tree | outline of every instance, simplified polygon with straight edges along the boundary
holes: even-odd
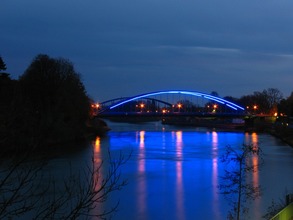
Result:
[[[218,92],[214,91],[212,91],[211,94],[213,96],[219,97],[219,96]]]
[[[95,164],[93,158],[90,166],[82,171],[80,175],[71,173],[61,181],[57,182],[54,176],[44,177],[44,170],[48,170],[46,160],[32,161],[30,152],[28,152],[21,157],[17,156],[9,160],[5,160],[6,164],[1,164],[0,171],[0,219],[12,219],[16,218],[23,219],[75,219],[92,217],[100,219],[104,219],[116,210],[118,204],[109,209],[103,210],[96,209],[97,206],[106,201],[109,195],[114,191],[119,190],[128,183],[121,179],[120,170],[129,158],[124,158],[121,154],[118,158],[114,159],[109,152],[108,160],[104,159],[100,164]],[[101,175],[102,169],[105,169],[105,163],[107,163],[109,168],[106,174]]]
[[[73,64],[69,61],[63,58],[55,59],[45,55],[38,55],[33,61],[18,81],[16,93],[11,111],[9,127],[7,130],[12,131],[8,135],[12,146],[25,148],[33,146],[47,146],[55,142],[73,140],[83,137],[86,131],[86,123],[90,116],[90,102],[80,78],[79,74],[74,69]]]
[[[278,107],[278,114],[281,115],[286,115],[292,117],[293,115],[293,91],[290,96],[286,99],[282,99],[279,104]]]
[[[274,88],[268,88],[268,89],[263,91],[263,93],[267,100],[268,106],[272,114],[276,112],[277,112],[277,106],[281,101],[283,99],[283,95],[278,89]]]
[[[228,219],[235,219],[239,220],[241,215],[247,212],[247,208],[244,203],[249,199],[254,199],[258,198],[261,194],[261,189],[259,185],[255,185],[252,183],[250,183],[247,177],[247,173],[252,172],[257,172],[259,167],[262,163],[262,159],[259,157],[261,153],[261,149],[256,145],[248,145],[244,144],[241,149],[234,149],[230,146],[226,146],[226,152],[221,158],[222,162],[226,163],[227,167],[225,170],[225,174],[221,177],[222,183],[218,186],[221,193],[225,195],[227,199],[231,202],[232,208],[228,215]],[[252,162],[252,157],[256,157],[261,162]]]
[[[0,71],[6,70],[6,68],[7,70],[6,65],[1,56],[0,57]]]
[[[277,106],[281,101],[283,99],[283,95],[282,94],[278,89],[274,88],[271,88],[264,90],[261,92],[256,91],[251,95],[242,96],[239,101],[239,103],[249,108],[247,109],[254,113],[262,113],[273,114],[277,112]],[[253,107],[256,106],[256,108]]]

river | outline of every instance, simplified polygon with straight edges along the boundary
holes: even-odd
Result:
[[[220,156],[224,154],[226,146],[240,147],[244,144],[258,144],[264,152],[262,156],[264,163],[258,171],[249,174],[254,185],[261,185],[262,191],[262,196],[255,200],[249,201],[249,210],[244,219],[261,219],[266,212],[272,201],[284,200],[286,194],[293,192],[292,172],[293,168],[293,148],[274,137],[268,134],[264,134],[210,130],[202,128],[173,127],[156,122],[137,124],[115,123],[107,122],[112,129],[105,138],[98,138],[93,144],[95,151],[95,157],[99,162],[108,150],[115,156],[121,153],[126,156],[132,154],[121,170],[122,178],[127,179],[128,183],[122,190],[112,193],[103,207],[108,208],[119,202],[118,211],[112,215],[112,219],[214,219],[226,219],[227,213],[231,207],[223,195],[219,193],[218,186],[224,173],[225,164],[220,161]]]
[[[247,202],[249,212],[241,219],[261,219],[271,204],[272,200],[278,202],[285,199],[285,195],[293,192],[292,172],[293,168],[293,148],[273,136],[263,133],[250,133],[212,130],[203,128],[179,127],[164,125],[158,122],[153,122],[137,124],[117,123],[106,121],[111,129],[105,137],[98,137],[83,148],[70,152],[57,152],[49,157],[41,167],[40,172],[32,179],[37,191],[33,190],[34,194],[45,192],[42,197],[36,197],[33,204],[45,208],[40,212],[45,213],[47,207],[54,207],[59,200],[59,206],[64,208],[57,212],[63,217],[62,210],[70,210],[71,200],[74,192],[79,196],[84,192],[78,187],[88,185],[90,178],[85,171],[89,169],[93,160],[96,167],[101,166],[100,174],[102,179],[106,177],[109,167],[107,161],[110,152],[112,160],[117,160],[121,154],[125,158],[129,158],[125,164],[121,166],[121,180],[127,180],[128,184],[119,191],[112,192],[104,203],[97,204],[96,211],[108,210],[119,202],[117,211],[108,216],[115,220],[133,220],[166,219],[170,220],[211,219],[226,219],[227,214],[231,207],[228,201],[220,192],[218,186],[221,182],[224,174],[225,165],[220,159],[229,144],[232,148],[238,148],[245,144],[257,144],[263,151],[262,157],[264,162],[261,168],[254,172],[248,174],[247,180],[255,186],[261,185],[262,191],[261,197],[255,200]],[[15,177],[14,183],[19,183],[21,176],[26,174],[21,166]],[[28,213],[23,215],[24,219],[30,219],[35,213]],[[66,193],[65,181],[71,189],[70,193]],[[256,163],[261,159],[255,156],[251,162]],[[3,162],[1,175],[5,175]],[[51,206],[45,198],[51,198]],[[30,193],[28,199],[33,198]],[[22,187],[24,192],[27,187]],[[73,175],[79,177],[74,179]]]

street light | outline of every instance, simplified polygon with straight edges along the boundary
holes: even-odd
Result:
[[[256,110],[258,109],[258,106],[256,105],[253,106],[254,114],[256,114]]]
[[[180,110],[182,106],[183,105],[179,103],[177,106],[178,106],[179,111],[180,113]]]
[[[145,105],[142,103],[140,104],[141,112],[142,112]]]
[[[213,113],[215,113],[218,106],[215,104],[213,106]]]

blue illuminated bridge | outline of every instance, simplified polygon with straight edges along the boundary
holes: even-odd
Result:
[[[211,119],[220,123],[224,120],[227,121],[231,119],[241,121],[246,115],[245,109],[241,106],[233,102],[216,96],[196,91],[174,90],[168,90],[166,91],[159,91],[142,94],[130,97],[124,97],[108,100],[97,104],[95,108],[95,113],[97,117],[106,118],[117,121],[142,121],[161,120],[166,123],[168,122],[173,123],[191,124],[195,121],[203,122],[203,118],[205,118],[204,123],[210,123]]]

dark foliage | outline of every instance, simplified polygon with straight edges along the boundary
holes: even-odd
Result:
[[[293,91],[290,96],[286,99],[282,99],[282,100],[279,105],[278,108],[278,112],[280,116],[282,114],[285,115],[292,117],[293,117]]]
[[[261,113],[269,114],[273,114],[278,111],[277,110],[277,106],[281,101],[283,97],[283,95],[278,89],[274,88],[270,88],[266,89],[261,92],[255,92],[251,95],[247,95],[243,96],[239,99],[239,103],[243,106],[245,106],[249,112],[258,114]],[[252,108],[256,105],[256,109]]]
[[[38,55],[20,78],[17,83],[13,99],[10,108],[10,113],[6,123],[6,146],[15,151],[12,147],[17,149],[31,147],[47,146],[56,142],[72,140],[80,138],[84,135],[86,128],[86,123],[89,117],[89,112],[90,104],[84,87],[79,76],[74,69],[73,65],[67,60],[61,58],[57,60],[46,55]]]
[[[0,71],[8,69],[6,67],[6,65],[1,56],[0,57]]]

